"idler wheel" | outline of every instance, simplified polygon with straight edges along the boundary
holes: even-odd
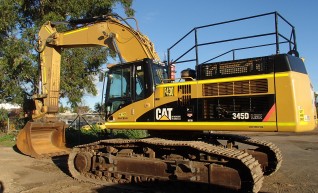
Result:
[[[74,160],[74,164],[77,171],[81,173],[88,172],[90,170],[91,166],[91,161],[92,155],[90,153],[86,152],[82,152],[78,154],[77,154]]]

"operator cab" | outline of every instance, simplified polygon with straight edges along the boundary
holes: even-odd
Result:
[[[156,63],[150,59],[145,59],[143,60],[115,65],[109,68],[107,85],[106,94],[106,115],[107,117],[123,107],[132,103],[136,101],[142,100],[149,97],[153,94],[156,85],[163,83],[163,81],[167,79],[167,68],[164,64],[160,63]]]

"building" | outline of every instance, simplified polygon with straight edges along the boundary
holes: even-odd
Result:
[[[5,103],[1,103],[0,105],[0,109],[3,108],[9,111],[17,109],[21,109],[21,106],[14,104]]]

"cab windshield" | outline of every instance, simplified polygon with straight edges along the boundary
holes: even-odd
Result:
[[[119,68],[115,69],[108,75],[108,79],[110,82],[108,98],[110,99],[115,98],[122,98],[131,97],[131,82],[130,78],[131,76],[131,72],[130,67],[126,67],[128,68]]]

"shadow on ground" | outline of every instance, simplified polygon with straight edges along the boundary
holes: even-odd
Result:
[[[54,164],[64,173],[69,176],[71,176],[70,171],[69,173],[67,161],[68,159],[68,155],[64,155],[62,156],[56,156],[51,158]]]
[[[203,184],[187,182],[144,182],[146,183],[131,184],[127,185],[123,185],[105,186],[95,189],[94,190],[99,193],[111,192],[130,193],[246,193],[246,192],[235,190],[214,186]],[[261,193],[268,193],[266,192],[258,192]]]
[[[0,183],[0,193],[3,193],[4,191],[4,186],[1,180]]]
[[[17,147],[17,145],[14,145],[12,148],[15,152],[20,154],[24,155]]]
[[[200,184],[196,183],[186,182],[143,182],[143,183],[124,185],[116,185],[109,187],[106,186],[95,189],[96,192],[101,193],[110,191],[110,188],[113,189],[115,188],[119,190],[115,192],[128,193],[199,193],[197,192],[204,193],[239,193],[239,191],[231,190],[224,188],[213,186]]]

